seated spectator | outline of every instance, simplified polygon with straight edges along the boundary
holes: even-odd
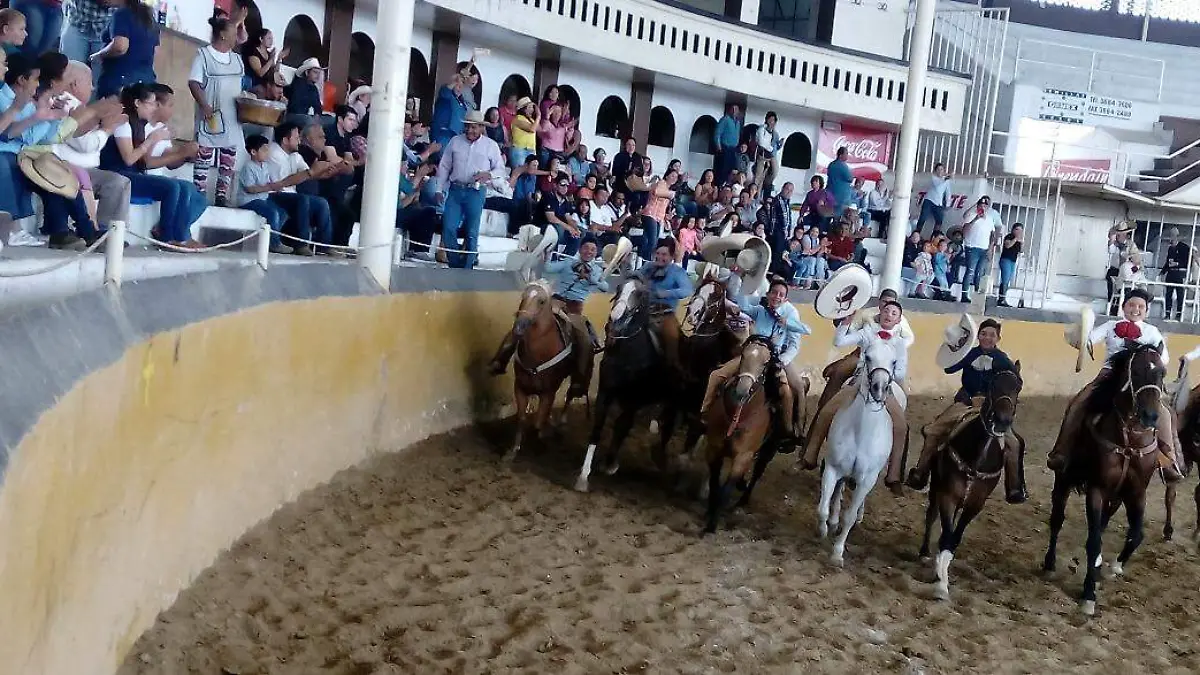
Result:
[[[743,191],[737,196],[736,211],[740,219],[744,223],[754,223],[758,221],[757,214],[759,209],[752,201],[750,191]]]
[[[617,242],[624,231],[627,222],[630,216],[623,204],[624,197],[619,193],[612,193],[605,187],[601,186],[596,189],[593,202],[590,207],[589,229],[593,235],[602,246]]]
[[[902,258],[902,267],[907,268],[912,268],[913,262],[922,249],[921,238],[921,232],[915,231],[910,234],[905,243]]]
[[[678,233],[682,262],[685,266],[691,260],[701,260],[699,253],[701,243],[704,237],[704,232],[699,226],[701,220],[693,216],[684,216]]]
[[[410,172],[407,163],[402,168],[396,223],[396,229],[406,232],[410,242],[418,252],[429,252],[432,248],[432,236],[438,229],[437,214],[435,208],[420,204],[421,188],[436,171],[436,165],[429,163],[421,163],[414,172]]]
[[[726,186],[718,189],[715,201],[709,206],[707,219],[711,223],[718,222],[724,219],[728,214],[736,211],[732,188]]]
[[[585,145],[580,144],[575,148],[575,152],[571,154],[567,161],[568,169],[572,175],[573,181],[576,185],[583,185],[588,175],[592,174],[592,163],[587,154],[587,149]]]
[[[236,46],[237,26],[232,20],[213,17],[209,22],[212,29],[210,45],[199,48],[190,69],[188,86],[196,105],[196,139],[199,149],[193,165],[193,178],[196,188],[203,194],[207,193],[211,168],[217,167],[215,203],[220,208],[228,205],[236,166],[238,148],[244,142],[242,129],[237,116],[236,98],[241,92],[245,72],[242,60],[234,50]]]
[[[49,236],[49,247],[58,249],[84,250],[101,236],[89,214],[84,195],[80,192],[72,199],[48,191],[25,177],[18,165],[17,156],[26,147],[55,142],[62,136],[62,121],[68,116],[65,98],[51,95],[35,96],[39,86],[40,70],[36,61],[15,52],[5,60],[4,85],[0,89],[0,211],[7,213],[15,220],[34,215],[31,194],[37,194],[42,199],[44,214],[42,232]],[[96,118],[98,107],[80,105],[70,116],[74,125],[86,124]],[[70,232],[67,220],[74,220],[77,235]]]
[[[27,24],[27,16],[17,9],[9,8],[0,9],[0,46],[6,54],[11,54],[21,52],[28,39]],[[31,58],[37,58],[41,54],[25,54]]]
[[[111,18],[104,37],[109,41],[102,49],[91,55],[90,60],[100,64],[100,73],[97,91],[98,96],[102,98],[119,95],[125,87],[138,83],[156,81],[154,60],[160,37],[154,9],[141,0],[110,0],[109,4],[118,7]]]
[[[714,179],[714,173],[712,169],[706,169],[701,175],[699,180],[693,190],[693,201],[695,205],[695,215],[706,220],[710,217],[709,210],[716,200],[718,191]]]
[[[347,162],[337,148],[330,147],[326,141],[326,132],[320,124],[310,124],[303,132],[299,153],[306,163],[316,171],[318,166],[322,166],[319,175],[299,186],[299,192],[322,197],[327,201],[331,210],[333,225],[332,243],[339,246],[347,245],[356,219],[347,199],[347,191],[354,182],[354,165]],[[342,254],[338,251],[331,251],[329,255],[337,257]]]
[[[593,159],[591,166],[590,172],[598,177],[601,183],[608,185],[612,178],[611,168],[606,159],[606,151],[602,148],[596,148],[592,155]]]
[[[279,66],[289,54],[289,48],[276,49],[273,34],[269,29],[259,28],[250,32],[248,39],[242,46],[240,50],[245,64],[249,87],[252,92],[254,87],[272,82]]]
[[[514,168],[524,165],[526,157],[537,152],[537,130],[541,119],[538,107],[529,97],[522,97],[517,104],[517,113],[514,117],[509,128],[511,143],[509,158],[510,166]]]
[[[543,192],[554,192],[556,180],[560,173],[565,173],[560,159],[556,157],[552,157],[547,161],[539,161],[539,165],[546,167],[540,175],[538,182],[538,189]],[[569,173],[567,173],[568,179],[572,184],[574,190],[574,184]]]
[[[594,199],[595,192],[599,185],[599,181],[595,175],[590,174],[585,177],[576,194],[577,200],[584,201],[589,201]]]
[[[484,119],[485,134],[495,142],[502,150],[506,147],[507,138],[501,122],[500,111],[498,107],[491,107],[485,112]]]
[[[239,173],[240,207],[254,212],[266,219],[272,228],[272,251],[285,252],[278,235],[284,230],[284,224],[290,220],[297,243],[290,252],[302,256],[314,256],[314,250],[309,241],[325,244],[329,242],[332,228],[328,203],[323,198],[297,193],[294,186],[309,179],[311,171],[298,153],[299,141],[298,130],[292,129],[280,145],[289,163],[285,166],[271,160],[272,149],[268,140],[260,135],[251,136],[246,142],[246,148],[250,156]]]
[[[827,248],[822,243],[820,229],[815,226],[810,226],[800,239],[800,259],[799,280],[800,286],[816,290],[824,281],[828,273]],[[797,231],[801,230],[804,226],[797,226]]]
[[[843,266],[853,261],[855,253],[856,241],[847,231],[849,226],[844,223],[840,223],[833,228],[833,233],[830,237],[827,252],[828,267],[831,272],[839,269]]]
[[[566,172],[557,174],[553,190],[543,193],[539,211],[538,224],[544,227],[553,226],[558,230],[559,242],[564,245],[562,253],[567,256],[573,256],[578,251],[584,232],[575,215],[575,209],[568,197],[571,183]]]
[[[202,244],[191,238],[191,226],[203,211],[197,212],[194,187],[190,183],[165,176],[147,175],[147,160],[159,143],[171,141],[169,128],[156,122],[158,102],[152,84],[139,83],[126,88],[122,95],[122,102],[128,121],[116,127],[111,138],[101,154],[101,168],[121,174],[129,178],[133,197],[160,202],[160,218],[154,234],[166,243],[186,248],[203,248]]]
[[[323,68],[316,57],[307,59],[296,69],[292,81],[285,89],[287,104],[285,119],[305,129],[311,124],[317,123],[322,110],[322,101],[321,92],[318,86],[323,74]]]

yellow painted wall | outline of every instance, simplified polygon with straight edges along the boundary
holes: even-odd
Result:
[[[246,530],[301,493],[377,452],[398,449],[432,434],[500,414],[511,396],[509,380],[491,380],[482,373],[515,308],[517,293],[430,293],[279,303],[210,320],[160,335],[129,350],[118,363],[90,375],[45,413],[14,452],[0,494],[0,637],[0,674],[105,675],[114,672],[133,642],[195,577]],[[1067,394],[1092,373],[1073,375],[1074,353],[1064,344],[1061,325],[1007,322],[1003,345],[1023,362],[1029,394]],[[921,339],[911,354],[911,383],[918,393],[951,392],[956,382],[931,367],[939,336],[952,317],[909,316]],[[816,330],[803,349],[805,363],[819,368],[827,357],[831,327],[807,311],[805,317]],[[608,303],[596,297],[587,308],[600,325]],[[1171,338],[1176,353],[1195,345],[1196,338]]]

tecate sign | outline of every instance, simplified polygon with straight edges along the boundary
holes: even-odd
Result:
[[[1061,160],[1042,161],[1042,177],[1059,179],[1067,182],[1088,183],[1107,183],[1110,177],[1111,167],[1111,159],[1075,159]]]

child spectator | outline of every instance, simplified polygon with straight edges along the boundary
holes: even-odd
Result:
[[[0,46],[6,54],[19,53],[27,38],[27,21],[23,13],[11,8],[0,9]],[[30,55],[34,57],[39,55]]]
[[[911,297],[922,298],[929,297],[928,287],[934,281],[934,273],[932,261],[932,257],[934,250],[934,244],[932,240],[926,240],[922,245],[922,249],[914,260],[913,266],[915,286]]]
[[[272,161],[271,143],[262,135],[251,135],[245,143],[250,157],[239,172],[240,207],[254,212],[266,219],[273,230],[272,251],[283,252],[287,247],[282,245],[278,236],[286,222],[291,221],[297,238],[304,240],[313,240],[313,229],[317,230],[317,242],[328,243],[332,228],[329,207],[325,199],[295,193],[295,186],[310,176],[310,169],[297,152],[290,152],[282,145],[288,166]],[[314,250],[308,242],[302,241],[290,248],[292,253],[302,256],[314,256]],[[282,139],[285,145],[299,146],[299,130],[288,129],[288,139]]]
[[[948,240],[943,237],[938,237],[936,241],[936,250],[932,258],[935,288],[934,293],[934,298],[940,300],[952,299],[949,292],[950,286],[948,279],[949,263]]]
[[[682,260],[685,266],[690,260],[699,260],[700,243],[704,240],[704,233],[699,226],[699,219],[693,216],[688,215],[683,218],[678,237],[683,256]]]

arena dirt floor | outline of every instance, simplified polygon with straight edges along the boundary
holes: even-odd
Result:
[[[1046,541],[1050,479],[1042,460],[1061,417],[1062,401],[1023,399],[1017,426],[1032,444],[1027,465],[1031,503],[1010,507],[997,492],[970,530],[951,568],[951,602],[932,600],[933,563],[916,559],[924,507],[922,494],[897,499],[881,487],[871,495],[864,523],[851,533],[844,570],[828,565],[828,546],[816,539],[817,476],[796,469],[794,456],[777,457],[749,508],[725,522],[718,535],[700,539],[701,506],[662,491],[641,438],[628,448],[618,476],[594,475],[590,495],[571,491],[584,445],[580,415],[561,444],[523,453],[510,474],[498,469],[499,452],[511,439],[511,422],[464,430],[344,472],[255,528],[198,579],[137,643],[120,672],[233,674],[634,673],[980,672],[1194,673],[1200,670],[1200,647],[1195,628],[1200,617],[1200,560],[1190,537],[1196,514],[1190,498],[1194,475],[1178,504],[1176,543],[1162,541],[1162,486],[1152,485],[1148,539],[1120,579],[1101,583],[1099,614],[1088,621],[1077,610],[1084,528],[1081,499],[1073,496],[1061,546],[1059,574],[1046,578],[1038,572]],[[924,422],[945,404],[945,400],[915,399],[912,418]],[[1122,513],[1105,539],[1106,558],[1116,552],[1125,533]]]

